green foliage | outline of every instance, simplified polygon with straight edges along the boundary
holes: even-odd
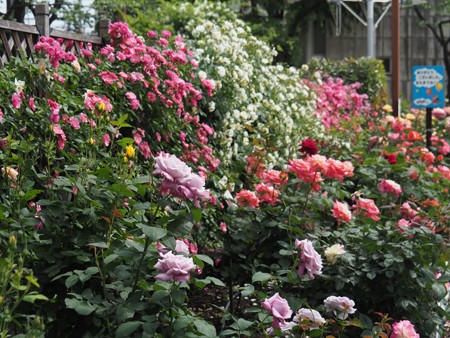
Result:
[[[374,107],[374,109],[380,109],[387,101],[387,94],[386,73],[382,61],[375,59],[365,58],[355,59],[351,58],[349,59],[341,60],[313,59],[308,65],[311,71],[320,71],[324,74],[334,77],[342,78],[346,84],[360,82],[362,85],[358,92],[362,94],[364,93],[368,95],[370,101]]]

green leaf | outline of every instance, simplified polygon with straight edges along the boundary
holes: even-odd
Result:
[[[217,337],[217,335],[215,327],[212,325],[203,320],[195,320],[194,324],[196,327],[199,333],[203,334],[204,336],[214,338],[212,337]]]
[[[78,313],[82,315],[86,316],[90,314],[95,311],[95,307],[87,301],[83,301],[76,299],[65,298],[65,303],[67,307],[74,310]]]
[[[48,301],[49,299],[45,296],[36,292],[31,292],[23,297],[23,300],[30,303],[35,303],[36,300],[41,300]]]
[[[144,225],[142,227],[142,232],[152,241],[156,241],[166,236],[168,231],[162,228],[152,227]]]
[[[245,330],[250,327],[253,323],[253,322],[245,320],[246,319],[240,318],[239,318],[237,322],[237,326],[238,326],[240,330]]]
[[[66,288],[70,288],[74,285],[80,280],[78,275],[71,275],[66,279],[65,284]]]
[[[361,313],[359,315],[359,319],[361,324],[363,328],[370,329],[372,328],[373,324],[371,319],[367,316]]]
[[[39,193],[43,192],[43,190],[34,189],[26,192],[24,197],[25,201],[29,201],[35,198]]]
[[[117,144],[125,148],[127,146],[133,143],[134,143],[134,139],[133,138],[129,138],[125,137],[126,138],[122,138],[119,142],[118,140]]]
[[[214,265],[214,262],[213,261],[209,256],[201,254],[198,254],[194,256],[198,258],[202,261],[212,266]]]
[[[432,290],[437,299],[440,300],[444,298],[446,296],[447,292],[445,285],[437,283],[434,283],[432,286]]]
[[[156,291],[152,296],[152,300],[153,302],[157,302],[169,297],[169,291],[167,290],[158,290],[160,291]]]
[[[255,290],[254,286],[250,284],[251,285],[246,286],[243,290],[242,288],[241,294],[244,296],[248,296],[252,294]]]
[[[99,273],[99,268],[97,267],[90,267],[85,270],[85,274],[89,275],[93,275],[97,273],[98,271]]]
[[[189,324],[190,325],[192,320],[190,318],[186,317],[179,317],[175,322],[173,326],[173,330],[176,331],[186,328]]]
[[[118,329],[117,329],[115,337],[117,338],[128,337],[142,325],[142,323],[138,321],[134,321],[125,323],[119,325]]]
[[[107,265],[112,262],[118,258],[119,258],[119,255],[115,254],[112,254],[108,256],[104,259],[104,264]]]
[[[104,249],[108,249],[110,247],[104,242],[96,242],[94,243],[90,243],[85,245],[88,246],[96,247]]]
[[[178,237],[183,237],[191,232],[193,226],[192,222],[184,218],[178,218],[180,219],[176,219],[168,224],[168,230],[173,236]]]
[[[210,276],[206,278],[206,280],[211,282],[216,285],[219,286],[225,287],[226,286],[221,280],[217,279],[219,278],[211,277]]]
[[[119,321],[119,322],[123,322],[133,317],[135,313],[134,309],[124,306],[121,305],[117,308],[116,313],[117,317]]]
[[[126,185],[122,184],[113,184],[107,189],[112,191],[125,196],[128,197],[134,197],[135,195],[135,193],[129,189]]]
[[[39,288],[39,285],[37,279],[33,276],[28,275],[24,277],[26,278],[26,280],[35,286]]]
[[[271,274],[267,273],[260,272],[256,272],[253,276],[252,279],[252,283],[259,282],[265,282],[271,279],[272,278]]]

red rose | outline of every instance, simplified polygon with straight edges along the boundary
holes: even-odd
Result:
[[[396,152],[392,154],[384,154],[384,158],[391,164],[396,164],[397,162],[397,158],[398,152]]]
[[[312,155],[314,155],[318,153],[318,148],[316,144],[312,139],[308,138],[307,138],[300,144],[300,148],[299,151],[305,154]]]

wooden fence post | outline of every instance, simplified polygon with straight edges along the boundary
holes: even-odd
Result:
[[[42,3],[44,4],[37,4],[35,8],[35,17],[36,27],[38,30],[40,34],[40,36],[49,37],[50,35],[49,13],[49,7],[47,3]]]
[[[101,19],[99,25],[99,38],[100,36],[103,40],[104,41],[108,33],[109,26],[111,22],[111,20],[109,19]]]

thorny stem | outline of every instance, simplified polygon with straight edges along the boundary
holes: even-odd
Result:
[[[144,248],[137,267],[133,284],[132,293],[131,291],[132,294],[136,291],[138,283],[140,276],[140,272],[142,265],[147,253],[147,251],[151,242],[149,237],[147,236],[146,235],[144,246]],[[151,218],[149,223],[152,225],[160,209],[160,206],[158,205],[154,213],[152,213]]]

